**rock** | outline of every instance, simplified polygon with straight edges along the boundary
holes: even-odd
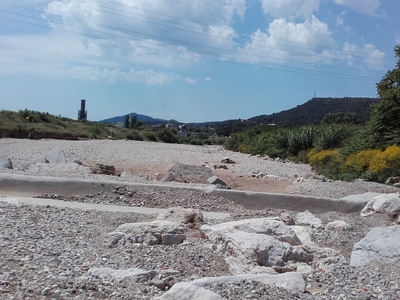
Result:
[[[193,285],[190,283],[185,282],[181,282],[175,284],[170,290],[160,297],[154,299],[163,300],[178,300],[176,299],[183,300],[223,300],[224,298],[213,292],[207,289]]]
[[[88,273],[94,276],[98,277],[102,279],[108,279],[117,282],[121,282],[123,279],[128,278],[135,282],[145,282],[152,279],[156,276],[156,271],[152,270],[149,271],[135,268],[125,269],[127,270],[121,270],[109,268],[103,268],[93,267],[88,270]]]
[[[284,266],[288,261],[311,262],[312,256],[300,246],[301,242],[291,229],[282,222],[269,219],[253,219],[224,223],[211,226],[204,224],[201,228],[209,239],[215,242],[215,247],[224,257],[234,274],[246,272],[252,272],[260,267],[267,267]]]
[[[202,183],[206,184],[209,183],[207,179],[213,176],[211,169],[206,167],[189,165],[180,163],[175,163],[172,167],[162,179],[162,181],[173,181],[189,183]]]
[[[206,180],[211,184],[216,185],[220,188],[225,189],[230,189],[230,187],[222,180],[216,176],[212,176]]]
[[[374,212],[381,213],[387,213],[391,215],[395,215],[400,213],[400,197],[399,193],[391,193],[387,194],[382,194],[375,197],[367,203],[367,205],[363,208],[361,212],[361,216],[368,216],[374,213]]]
[[[116,175],[115,167],[113,166],[96,163],[92,168],[92,173],[95,174],[113,175]]]
[[[287,225],[295,225],[294,219],[293,218],[290,214],[286,212],[282,212],[280,216],[280,219]]]
[[[234,164],[235,162],[228,157],[226,157],[222,159],[221,162],[222,163],[230,164]]]
[[[392,184],[396,185],[396,184],[400,183],[400,177],[398,176],[394,177],[390,177],[386,180],[385,184]]]
[[[328,229],[341,230],[341,231],[345,230],[349,230],[351,228],[349,224],[347,222],[340,220],[334,220],[336,221],[329,222],[326,226],[325,228]]]
[[[241,274],[232,276],[212,277],[208,277],[197,279],[191,282],[191,284],[196,286],[203,287],[209,287],[215,284],[222,283],[232,283],[239,282],[244,280],[251,281],[256,281],[267,285],[285,289],[293,292],[294,293],[300,293],[304,292],[305,288],[305,282],[302,274],[293,272],[278,274]]]
[[[150,285],[152,285],[156,287],[161,290],[164,290],[165,288],[165,284],[163,280],[158,279],[154,279],[150,281]]]
[[[46,154],[45,157],[45,163],[60,164],[64,164],[66,163],[66,159],[64,151],[60,150],[57,150]]]
[[[296,214],[294,218],[296,226],[297,225],[308,225],[314,228],[320,228],[322,224],[321,220],[320,219],[315,217],[311,212],[307,211],[306,211],[304,212],[303,212]]]
[[[197,209],[187,209],[180,207],[173,208],[169,208],[165,214],[159,214],[156,219],[157,221],[166,220],[173,222],[177,224],[180,224],[191,229],[200,228],[204,220],[203,215],[201,211]]]
[[[398,266],[400,262],[400,224],[395,226],[385,227],[377,227],[368,232],[366,236],[362,240],[355,244],[352,251],[350,264],[352,267],[365,266],[373,263],[384,264],[389,264]]]
[[[224,165],[214,165],[214,167],[213,165],[214,169],[223,169],[228,170],[228,166]]]
[[[108,247],[113,247],[121,243],[142,243],[149,246],[158,244],[171,245],[181,244],[186,239],[186,235],[184,233],[183,227],[175,223],[165,220],[155,220],[157,221],[138,223],[126,223],[118,227],[115,231],[104,236],[103,244]]]
[[[111,248],[116,246],[119,242],[119,241],[124,239],[126,235],[120,232],[112,232],[106,235],[105,236],[103,240],[103,245],[106,247]]]
[[[0,155],[0,168],[13,169],[13,165],[11,159],[6,155]]]
[[[162,296],[155,299],[164,300],[174,299],[200,300],[217,299],[215,300],[225,299],[217,294],[206,289],[214,285],[221,284],[228,284],[237,283],[245,281],[255,281],[270,286],[287,290],[293,293],[304,293],[305,289],[305,282],[302,275],[298,273],[289,272],[291,273],[277,274],[241,274],[232,276],[210,277],[205,277],[189,282],[181,282],[176,284],[167,292]]]

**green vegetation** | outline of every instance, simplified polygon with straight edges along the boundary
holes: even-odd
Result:
[[[263,154],[273,157],[288,158],[296,161],[308,163],[319,173],[333,179],[352,180],[359,178],[372,181],[385,182],[389,177],[400,176],[400,44],[394,48],[398,61],[394,70],[389,71],[377,85],[377,90],[381,100],[370,101],[371,109],[364,115],[369,115],[369,119],[363,121],[363,117],[350,110],[329,112],[323,109],[318,113],[327,112],[325,116],[319,116],[320,124],[310,121],[312,125],[296,127],[275,126],[263,127],[259,126],[243,132],[238,131],[230,136],[224,144],[227,149],[253,154]],[[288,118],[286,125],[302,119],[298,109],[296,116],[290,115],[296,110],[284,111],[281,115]],[[302,109],[308,110],[309,114],[315,116],[312,111],[315,106],[310,105],[321,99],[313,99],[305,104]],[[258,122],[264,121],[273,123],[278,118],[268,118],[263,116],[250,119]],[[327,101],[342,105],[342,101],[333,99]],[[365,100],[359,99],[356,104],[366,104]]]

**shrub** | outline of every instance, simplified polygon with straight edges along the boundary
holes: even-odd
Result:
[[[158,138],[162,141],[166,143],[177,143],[178,141],[178,140],[176,136],[171,130],[165,128],[163,129],[157,133]]]
[[[337,179],[341,178],[341,168],[340,149],[330,150],[317,151],[316,149],[312,149],[307,156],[309,163],[319,174],[323,174],[332,179]]]
[[[388,177],[400,175],[400,147],[396,145],[388,146],[383,152],[378,150],[376,155],[371,159],[369,170],[373,172],[377,175],[379,181],[384,182]]]
[[[380,154],[381,151],[377,150],[373,150],[369,149],[370,150],[365,150],[358,153],[353,154],[349,155],[345,162],[344,161],[343,170],[346,172],[355,172],[359,174],[360,174],[369,170],[370,165],[371,161],[375,156]]]
[[[145,131],[143,134],[143,135],[145,139],[150,141],[157,142],[157,137],[155,133],[150,131]]]
[[[131,131],[133,132],[129,132],[126,136],[127,139],[130,140],[143,141],[143,139],[139,132],[135,131]]]

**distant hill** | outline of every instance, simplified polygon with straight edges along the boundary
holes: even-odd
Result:
[[[138,121],[142,122],[146,124],[151,124],[166,123],[170,122],[168,120],[153,118],[149,116],[135,113],[129,113],[130,116],[136,116]],[[121,115],[123,116],[118,116],[106,119],[100,121],[98,122],[105,123],[110,123],[115,124],[119,122],[124,122],[125,120],[126,115]]]
[[[355,114],[360,123],[364,123],[368,119],[370,112],[369,108],[374,103],[378,102],[381,99],[375,98],[359,98],[346,97],[342,98],[314,98],[301,105],[291,109],[268,115],[262,115],[251,118],[248,120],[259,124],[275,124],[279,126],[287,127],[316,124],[320,124],[326,115],[332,113],[343,113],[347,112]]]

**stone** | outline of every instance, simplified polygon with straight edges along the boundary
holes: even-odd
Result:
[[[116,282],[120,282],[126,278],[128,278],[135,282],[145,282],[152,279],[156,276],[156,271],[150,270],[151,271],[136,268],[132,268],[123,270],[108,268],[103,268],[93,267],[88,270],[88,273],[99,278],[104,279],[108,279]]]
[[[233,283],[243,281],[243,280],[260,282],[269,286],[273,286],[279,288],[291,291],[294,293],[303,293],[305,290],[305,282],[302,274],[293,272],[287,272],[289,273],[277,274],[270,274],[266,273],[262,274],[240,274],[231,276],[211,277],[206,277],[194,280],[195,281],[189,282],[193,285],[200,287],[209,287],[216,284],[221,283]]]
[[[340,220],[337,220],[330,222],[324,227],[327,229],[331,229],[343,231],[344,230],[349,230],[351,228],[349,224],[347,222]]]
[[[211,169],[203,166],[197,166],[189,165],[181,163],[175,163],[167,173],[162,179],[162,181],[174,181],[188,183],[201,183],[206,184],[208,183],[207,179],[213,176]]]
[[[187,282],[180,282],[172,286],[172,288],[160,297],[154,298],[157,300],[178,300],[176,299],[183,300],[224,300],[221,296],[209,290],[192,284]]]
[[[322,221],[318,218],[315,217],[311,212],[307,211],[303,212],[302,212],[295,215],[294,220],[296,225],[308,225],[314,228],[320,228],[322,225]]]
[[[152,285],[156,287],[161,290],[164,290],[165,288],[165,284],[163,280],[158,279],[154,279],[150,281],[150,285]]]
[[[230,157],[226,157],[222,159],[221,162],[221,163],[230,164],[234,164],[234,161],[229,158]]]
[[[203,224],[204,218],[202,212],[198,209],[188,209],[180,207],[174,207],[168,209],[166,213],[157,215],[156,221],[167,220],[174,223],[182,225],[191,229],[199,228]]]
[[[354,245],[351,257],[350,266],[355,267],[369,265],[373,263],[384,264],[388,264],[398,266],[400,263],[400,225],[394,225],[396,226],[384,227],[377,227],[370,230],[365,237]]]
[[[212,176],[207,179],[207,180],[210,184],[215,185],[216,185],[220,188],[226,189],[230,189],[230,188],[227,183],[226,183],[222,180],[216,176]]]
[[[0,168],[13,169],[13,165],[11,159],[6,155],[0,155]]]
[[[211,226],[204,224],[201,228],[209,239],[214,242],[216,250],[222,254],[230,267],[232,273],[237,274],[245,272],[253,272],[260,267],[279,267],[283,266],[289,261],[309,263],[314,257],[306,251],[300,246],[301,242],[292,230],[283,223],[284,222],[268,219],[251,219],[239,221],[223,223]]]
[[[114,247],[119,244],[123,244],[127,242],[135,243],[139,243],[150,246],[159,244],[170,245],[174,245],[181,244],[186,238],[183,227],[176,223],[165,220],[156,220],[151,222],[127,223],[121,225],[113,232],[106,234],[103,240],[103,244],[107,247]]]
[[[103,245],[106,247],[111,248],[117,246],[117,245],[121,239],[122,240],[125,239],[125,234],[120,232],[112,232],[106,235],[105,236],[103,240]]]
[[[375,197],[367,203],[367,205],[363,208],[361,212],[361,216],[368,216],[374,213],[387,213],[391,215],[395,215],[400,213],[400,197],[399,193],[391,193],[387,194],[381,194]]]
[[[64,164],[66,163],[66,159],[65,154],[63,150],[55,150],[55,151],[48,153],[45,156],[45,163],[60,164]]]

